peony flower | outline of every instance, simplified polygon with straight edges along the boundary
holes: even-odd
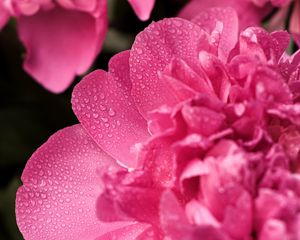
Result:
[[[299,238],[300,202],[299,126],[300,122],[299,87],[300,51],[289,57],[285,51],[289,43],[289,35],[283,31],[269,33],[258,27],[250,27],[239,33],[238,16],[233,9],[212,8],[201,13],[191,21],[178,18],[172,18],[153,23],[138,35],[130,51],[119,53],[110,60],[108,73],[100,69],[85,77],[74,89],[72,100],[73,109],[81,124],[61,130],[55,134],[41,147],[36,151],[28,162],[22,176],[23,185],[17,191],[16,208],[17,222],[25,239],[95,239],[99,240],[116,239],[191,239],[235,240],[240,239],[256,239],[267,240]]]
[[[100,50],[104,40],[107,27],[107,17],[106,0],[84,0],[78,1],[56,0],[2,0],[0,3],[0,29],[5,25],[10,16],[15,17],[17,22],[17,28],[20,39],[24,45],[27,53],[24,64],[24,70],[29,74],[48,90],[57,93],[64,91],[71,83],[76,75],[84,74],[92,64]],[[129,0],[130,3],[141,20],[147,20],[154,5],[154,0],[143,1],[137,0]]]
[[[291,32],[296,43],[300,45],[300,0],[248,0],[244,1],[234,0],[221,0],[223,1],[215,0],[211,1],[195,0],[191,0],[186,6],[180,13],[179,16],[190,20],[196,16],[199,12],[206,8],[215,7],[223,7],[230,6],[234,8],[238,13],[240,21],[240,26],[242,30],[249,26],[259,26],[262,20],[270,13],[278,8],[278,11],[269,19],[268,24],[268,29],[273,30],[284,29],[288,27],[289,31]],[[285,26],[287,22],[289,22],[289,26]]]

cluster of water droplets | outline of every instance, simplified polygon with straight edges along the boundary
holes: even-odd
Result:
[[[70,236],[75,236],[76,231],[81,232],[80,227],[85,226],[90,227],[98,224],[94,211],[95,200],[99,194],[98,177],[96,173],[97,164],[99,167],[107,161],[98,150],[98,146],[91,140],[80,126],[75,126],[60,131],[49,139],[31,158],[26,166],[22,177],[23,185],[18,191],[16,205],[17,217],[18,225],[25,237],[29,239],[43,239],[48,235],[57,236],[57,239],[70,239]]]

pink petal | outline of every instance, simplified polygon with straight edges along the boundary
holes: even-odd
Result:
[[[160,203],[160,221],[162,229],[164,230],[167,236],[171,236],[171,239],[184,239],[185,235],[186,235],[190,234],[189,230],[189,224],[184,211],[180,205],[177,199],[173,193],[170,190],[166,190],[162,195]]]
[[[216,27],[219,21],[222,25],[222,27],[218,33],[220,37],[218,49],[218,57],[224,62],[226,62],[230,52],[235,46],[237,42],[238,38],[239,30],[239,20],[237,14],[235,10],[231,8],[212,8],[202,12],[193,19],[191,20],[195,23],[201,26],[201,28],[206,29],[210,33],[217,30]]]
[[[149,19],[150,15],[155,3],[155,0],[128,0],[128,1],[131,5],[137,15],[140,19],[144,21]]]
[[[170,191],[166,190],[163,194],[161,198],[160,209],[160,216],[161,226],[165,232],[167,237],[171,239],[178,239],[197,240],[201,239],[210,240],[230,240],[230,238],[225,235],[221,230],[212,226],[204,224],[199,226],[192,225],[188,223],[185,213],[179,203],[174,194]]]
[[[298,103],[294,104],[281,104],[274,108],[269,109],[268,112],[269,114],[274,115],[282,119],[286,119],[290,121],[297,126],[300,126],[300,104]]]
[[[271,33],[271,34],[261,28],[257,27],[250,27],[243,31],[240,35],[240,52],[249,56],[253,56],[254,59],[260,58],[262,62],[271,60],[275,64],[277,63],[284,53],[289,44],[290,38],[288,33],[284,31],[280,31]]]
[[[268,219],[275,218],[277,217],[279,212],[286,202],[284,197],[281,194],[271,190],[262,188],[259,192],[258,196],[255,200],[255,225],[260,229],[262,228],[265,223]]]
[[[218,221],[212,214],[203,204],[198,201],[194,200],[191,200],[186,206],[186,212],[187,216],[191,223],[198,225],[210,225],[215,227],[218,228],[220,227],[220,223]]]
[[[169,76],[163,73],[159,73],[158,75],[161,82],[165,82],[165,84],[169,86],[169,90],[170,92],[178,102],[181,102],[190,98],[191,98],[197,94],[197,92],[193,89],[187,85],[183,83],[175,78],[171,76]]]
[[[161,194],[161,190],[151,189],[149,187],[129,186],[116,186],[112,192],[107,191],[102,194],[99,198],[97,204],[98,218],[103,221],[111,222],[109,218],[109,214],[112,213],[117,217],[111,221],[113,222],[117,220],[122,221],[138,220],[137,221],[150,223],[158,226],[158,212],[159,198]]]
[[[225,68],[225,66],[216,56],[205,51],[201,51],[199,54],[199,62],[200,62],[204,72],[206,73],[207,77],[211,83],[216,94],[223,102],[227,102],[227,100],[230,90],[231,84],[229,80],[229,77]]]
[[[231,0],[212,0],[208,1],[202,0],[192,0],[186,6],[180,13],[179,16],[187,19],[191,19],[198,15],[202,11],[209,8],[216,7],[227,7],[229,6],[236,10],[238,14],[240,22],[240,29],[243,29],[249,26],[259,25],[261,20],[269,13],[271,9],[269,5],[263,8],[258,7],[254,5],[251,1]]]
[[[201,135],[208,137],[213,134],[220,130],[224,126],[225,116],[208,108],[203,107],[191,106],[185,105],[182,110],[182,114],[184,119],[190,130],[190,131],[198,133]]]
[[[230,235],[235,239],[242,239],[247,237],[251,231],[252,229],[252,198],[248,192],[244,191],[245,192],[241,192],[239,197],[235,200],[235,203],[230,206],[227,206],[226,210],[225,211],[225,217],[223,220],[223,227],[229,235]]]
[[[97,4],[99,4],[99,0],[71,0],[73,1],[67,0],[57,0],[59,4],[65,8],[70,9],[75,9],[88,12],[92,12],[96,10]],[[100,2],[104,2],[101,0],[100,0]]]
[[[269,31],[280,30],[285,28],[285,23],[287,16],[289,12],[289,7],[291,6],[287,6],[280,8],[276,13],[270,20],[267,26],[267,28]]]
[[[210,174],[204,175],[202,176],[200,181],[201,185],[203,200],[205,204],[214,215],[218,219],[223,222],[223,226],[227,233],[236,239],[243,239],[251,232],[252,210],[252,200],[249,193],[240,182],[244,181],[242,173],[246,171],[245,167],[248,156],[245,156],[243,152],[234,142],[224,140],[221,141],[211,150],[210,155],[216,157],[207,157],[204,161],[210,168]],[[247,184],[251,186],[251,177]]]
[[[215,94],[210,84],[206,82],[205,75],[201,70],[201,72],[197,72],[192,69],[184,60],[177,58],[175,58],[171,60],[171,61],[166,67],[163,73],[164,76],[168,76],[173,78],[181,82],[185,87],[185,88],[189,88],[194,94],[193,95],[198,92],[201,92],[215,96]],[[170,81],[166,81],[168,85],[176,89],[174,86],[175,81],[171,82]],[[177,95],[179,95],[181,91],[177,91]]]
[[[133,240],[139,237],[140,233],[141,234],[149,228],[149,225],[147,224],[141,223],[137,223],[135,224],[134,224],[120,228],[114,231],[109,232],[98,238],[95,240]]]
[[[149,113],[150,120],[148,120],[148,129],[152,136],[153,135],[158,134],[166,130],[166,129],[170,129],[174,128],[174,122],[173,122],[171,117],[170,117],[172,113],[172,109],[168,107],[163,105],[163,106]]]
[[[75,88],[73,92],[72,102],[74,111],[79,120],[88,131],[89,133],[101,148],[112,156],[118,161],[130,167],[135,167],[136,163],[136,144],[144,141],[149,135],[147,131],[147,124],[135,107],[133,100],[130,95],[131,85],[129,74],[129,69],[128,62],[129,52],[125,51],[113,57],[109,64],[109,71],[108,73],[101,70],[93,72],[85,77]]]
[[[102,180],[106,187],[102,194],[98,198],[96,207],[97,211],[97,215],[100,220],[107,222],[136,220],[140,222],[145,222],[153,224],[155,226],[159,226],[159,214],[158,210],[160,197],[162,192],[161,188],[151,181],[151,176],[140,170],[136,170],[130,173],[125,170],[114,173],[111,171],[105,171],[102,175]]]
[[[270,104],[274,103],[274,102],[286,104],[291,104],[292,100],[292,95],[290,91],[288,86],[280,74],[274,71],[267,68],[259,68],[253,76],[249,87],[256,99],[265,102],[270,102]],[[292,110],[295,106],[291,106]]]
[[[172,139],[167,137],[158,137],[149,140],[141,149],[139,156],[145,170],[151,174],[152,181],[158,185],[166,187],[171,187],[174,185],[176,168],[174,157],[173,158],[174,153],[171,148]]]
[[[279,240],[286,239],[290,238],[288,236],[287,230],[285,225],[282,221],[274,219],[269,219],[264,225],[262,230],[259,236],[259,239],[264,240]]]
[[[180,177],[180,182],[185,181],[183,180],[187,179],[203,175],[208,174],[209,174],[209,170],[210,170],[208,166],[202,161],[198,159],[193,159],[195,160],[190,161],[185,168],[182,173]]]
[[[159,107],[164,104],[171,106],[175,105],[178,102],[172,93],[169,92],[169,88],[158,76],[158,71],[163,71],[173,58],[183,59],[187,65],[195,71],[200,71],[198,60],[198,54],[200,48],[208,49],[208,42],[205,33],[196,25],[188,21],[181,19],[174,18],[172,19],[165,19],[159,22],[153,23],[137,36],[132,48],[130,58],[130,74],[132,82],[132,94],[137,105],[142,115],[146,118],[147,112]]]
[[[274,6],[279,7],[283,7],[288,5],[292,0],[271,0],[271,2]]]
[[[294,39],[298,46],[300,46],[300,1],[298,0],[299,1],[295,1],[295,5],[293,11],[290,21],[290,25],[289,29],[292,34]]]
[[[0,30],[4,27],[8,20],[10,16],[8,12],[4,6],[3,5],[3,1],[0,1]]]
[[[123,226],[126,223],[107,224],[99,222],[96,216],[95,202],[98,196],[101,192],[99,181],[99,177],[96,173],[97,168],[107,166],[117,167],[114,163],[113,159],[103,152],[99,148],[80,125],[76,125],[63,129],[55,134],[42,146],[34,153],[28,162],[23,173],[22,178],[23,185],[18,189],[16,200],[16,213],[18,225],[25,239],[39,240],[42,239],[56,239],[91,240],[107,232]]]
[[[41,84],[47,89],[53,92],[58,93],[64,91],[71,83],[76,75],[81,74],[88,70],[96,56],[103,42],[106,30],[106,9],[104,6],[99,17],[95,18],[90,14],[73,10],[67,10],[57,7],[48,11],[41,11],[32,16],[22,16],[17,19],[19,36],[26,48],[27,53],[24,65],[25,70]]]

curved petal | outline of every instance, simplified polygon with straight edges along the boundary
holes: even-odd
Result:
[[[199,25],[204,29],[207,29],[209,33],[218,30],[216,27],[219,21],[222,25],[221,31],[217,33],[220,34],[220,37],[218,45],[218,56],[223,62],[227,62],[226,61],[230,52],[235,46],[237,42],[238,38],[239,30],[239,20],[237,14],[235,10],[229,7],[225,8],[215,8],[207,9],[206,11],[202,12],[193,19],[191,20],[195,23]]]
[[[8,12],[3,5],[3,1],[0,1],[0,30],[4,27],[8,20],[10,16]]]
[[[140,20],[144,21],[149,19],[150,15],[155,3],[155,0],[128,0],[128,1],[131,5],[137,15],[140,19]]]
[[[58,3],[65,8],[70,9],[75,9],[88,12],[94,12],[96,9],[97,5],[99,2],[99,0],[71,0],[73,1],[67,0],[57,0]],[[100,1],[101,3],[101,0]]]
[[[23,185],[18,189],[16,200],[16,213],[18,225],[26,240],[38,240],[43,239],[52,240],[65,239],[80,240],[84,239],[88,240],[92,240],[107,232],[120,227],[124,227],[125,223],[106,224],[99,221],[96,216],[96,200],[101,191],[99,177],[96,172],[97,168],[110,165],[117,167],[112,159],[99,148],[80,125],[77,125],[63,129],[55,134],[33,154],[26,166],[22,176]]]
[[[299,1],[295,1],[295,5],[294,8],[290,21],[290,31],[292,34],[295,41],[300,48],[300,1],[298,0]]]
[[[183,19],[177,18],[169,18],[152,24],[137,36],[132,48],[129,61],[130,67],[130,77],[132,81],[132,94],[139,110],[144,117],[147,117],[147,113],[152,110],[159,107],[164,104],[173,106],[178,103],[177,99],[169,90],[168,85],[159,78],[159,74],[165,69],[172,59],[176,58],[181,59],[195,71],[200,71],[200,65],[198,61],[198,54],[201,49],[209,49],[209,44],[207,38],[207,34],[201,30],[199,26]]]
[[[212,0],[208,1],[202,0],[193,0],[185,6],[178,16],[187,19],[191,19],[198,15],[198,13],[206,9],[214,7],[226,7],[230,6],[236,10],[238,14],[240,22],[240,29],[243,29],[249,26],[260,25],[260,22],[271,10],[270,6],[263,7],[263,8],[255,6],[251,1],[229,0]]]
[[[134,224],[126,226],[115,231],[110,231],[112,232],[107,233],[100,237],[95,240],[133,240],[138,238],[141,234],[149,229],[149,225],[144,223],[136,223],[138,224]]]
[[[58,93],[64,91],[70,84],[76,75],[81,74],[88,70],[96,56],[104,40],[106,29],[106,8],[104,7],[100,15],[96,18],[90,14],[73,10],[67,10],[57,7],[48,11],[40,11],[36,14],[32,16],[22,16],[17,19],[19,36],[26,48],[27,53],[24,65],[25,70],[34,78],[47,89],[53,92]]]
[[[270,20],[268,23],[267,28],[269,32],[277,30],[285,29],[285,22],[289,13],[289,6],[285,6],[285,7],[280,8],[274,15]]]
[[[144,141],[149,135],[146,122],[137,110],[130,95],[131,84],[129,76],[129,69],[128,62],[129,52],[125,51],[112,58],[109,65],[109,73],[99,70],[92,73],[85,77],[75,88],[73,92],[72,102],[74,111],[79,120],[88,131],[92,137],[101,148],[123,164],[130,167],[135,167],[136,163],[135,152],[135,148],[136,144]]]

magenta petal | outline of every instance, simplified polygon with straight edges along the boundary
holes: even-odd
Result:
[[[289,238],[288,235],[286,227],[284,222],[281,221],[276,219],[269,219],[264,225],[259,237],[259,239],[266,240],[278,240],[287,239]]]
[[[186,206],[186,214],[191,223],[192,223],[199,226],[200,225],[210,225],[214,227],[219,228],[220,226],[220,224],[215,218],[212,214],[201,202],[195,200],[191,200]]]
[[[176,239],[197,240],[201,239],[210,240],[229,240],[232,239],[228,237],[219,229],[207,224],[205,224],[198,226],[192,225],[188,223],[185,213],[179,203],[174,194],[170,191],[166,190],[163,194],[161,198],[160,207],[160,216],[161,226],[165,232],[168,237],[170,237],[166,239]]]
[[[268,6],[262,8],[254,5],[251,1],[231,0],[211,0],[207,1],[203,0],[192,0],[186,6],[180,13],[179,16],[187,19],[191,19],[198,15],[200,11],[210,8],[215,7],[226,7],[230,6],[236,10],[238,14],[240,22],[240,29],[243,29],[249,26],[259,25],[261,20],[270,12],[271,8]]]
[[[218,57],[224,62],[226,62],[230,52],[235,46],[237,42],[238,38],[239,30],[239,20],[237,14],[235,10],[231,8],[212,8],[202,12],[193,19],[191,20],[195,23],[199,25],[204,29],[205,29],[210,33],[217,30],[218,31],[217,26],[219,21],[222,25],[220,32],[218,32],[220,36],[218,48]]]
[[[141,234],[149,228],[149,226],[148,224],[140,223],[135,223],[137,224],[132,224],[107,233],[100,237],[95,240],[132,240],[138,238],[140,234]]]
[[[144,21],[149,19],[150,15],[155,3],[155,0],[128,0],[128,1],[131,5],[137,15],[140,19]]]
[[[180,205],[174,194],[169,190],[165,190],[165,191],[162,195],[160,203],[160,223],[163,230],[165,231],[166,235],[171,237],[171,239],[184,239],[189,235],[191,230],[187,219],[184,211]],[[186,238],[189,239],[191,238]]]
[[[289,6],[287,6],[279,9],[270,20],[267,27],[269,31],[279,30],[281,29],[285,29],[285,23],[287,16],[289,12]]]
[[[88,131],[92,137],[102,149],[111,155],[118,161],[130,167],[135,167],[136,163],[136,156],[137,144],[148,138],[147,123],[138,112],[130,95],[131,83],[130,83],[128,62],[129,52],[125,51],[113,57],[109,64],[109,73],[99,70],[88,75],[74,88],[72,102],[74,111],[79,120]]]
[[[211,85],[206,82],[207,80],[205,75],[203,71],[199,72],[196,72],[184,61],[181,59],[176,58],[172,59],[169,65],[168,64],[165,70],[164,69],[163,75],[166,75],[181,82],[185,87],[186,88],[190,88],[194,93],[201,92],[215,96],[214,92],[211,86]],[[174,86],[174,79],[172,83],[171,81],[168,85],[176,89]],[[182,90],[177,92],[177,96],[178,95],[182,92]]]
[[[191,130],[192,131],[200,134],[200,135],[208,137],[213,134],[220,130],[224,125],[225,117],[224,115],[204,107],[193,107],[187,105],[183,107],[182,112],[183,118],[185,119],[186,123]]]
[[[199,54],[199,62],[200,62],[203,69],[212,85],[215,92],[223,102],[227,102],[228,97],[230,92],[231,83],[230,83],[228,74],[224,65],[216,56],[205,51],[201,51]]]
[[[171,92],[170,94],[168,85],[159,78],[158,73],[165,70],[166,66],[170,64],[171,60],[175,58],[181,59],[190,67],[195,71],[199,70],[198,55],[200,48],[204,48],[206,43],[206,50],[208,47],[208,42],[205,38],[206,36],[199,26],[183,19],[174,18],[172,19],[165,19],[159,22],[153,23],[137,36],[132,48],[130,58],[130,75],[132,82],[132,94],[139,109],[142,115],[146,117],[148,112],[165,104],[166,105],[172,106],[178,103]]]
[[[57,7],[52,10],[46,11],[42,11],[32,16],[22,16],[17,19],[19,36],[26,48],[27,52],[26,59],[24,65],[25,70],[41,84],[47,89],[53,92],[58,93],[64,91],[70,84],[76,75],[81,74],[88,70],[96,56],[103,42],[106,30],[106,8],[104,7],[98,18],[94,18],[91,14],[72,10],[67,10]]]
[[[0,1],[0,30],[4,27],[8,20],[10,16],[8,12],[3,5],[3,1]]]
[[[99,222],[96,216],[96,200],[101,191],[99,184],[99,177],[96,172],[97,168],[110,165],[115,167],[113,159],[103,152],[99,148],[80,125],[76,125],[63,129],[55,134],[41,147],[34,153],[28,162],[23,173],[22,178],[23,185],[18,189],[16,200],[16,213],[18,225],[25,239],[32,240],[48,239],[63,240],[83,240],[81,239],[91,240],[96,238],[107,232],[126,225],[121,223],[111,224],[107,224]]]
[[[290,21],[290,31],[293,35],[293,39],[294,39],[298,46],[300,46],[300,1],[295,1],[295,5],[294,8]]]

